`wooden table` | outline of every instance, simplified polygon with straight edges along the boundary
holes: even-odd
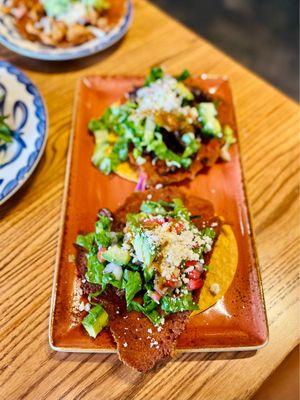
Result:
[[[26,71],[40,89],[46,101],[50,119],[49,138],[45,154],[31,179],[0,211],[1,263],[1,312],[1,329],[0,398],[9,400],[20,399],[96,399],[100,400],[127,399],[155,400],[234,399],[244,400],[250,398],[258,387],[298,342],[297,263],[297,234],[299,230],[299,211],[297,199],[299,110],[294,102],[203,40],[143,0],[135,1],[135,18],[130,32],[122,42],[100,55],[87,59],[65,63],[46,63],[22,58],[1,47],[0,56]],[[256,353],[235,353],[183,354],[162,368],[145,375],[134,372],[121,364],[116,355],[70,354],[51,351],[48,344],[48,320],[54,262],[57,245],[72,108],[75,84],[78,78],[87,74],[144,74],[152,64],[162,64],[172,72],[178,72],[186,66],[192,71],[226,75],[230,78],[236,106],[245,175],[259,254],[270,328],[270,341],[268,346]]]

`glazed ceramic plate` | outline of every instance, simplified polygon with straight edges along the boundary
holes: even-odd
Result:
[[[100,34],[99,30],[97,37],[87,42],[80,45],[67,48],[57,48],[43,45],[42,43],[30,41],[20,35],[18,30],[15,25],[13,17],[2,14],[0,16],[0,43],[4,46],[17,53],[30,58],[52,61],[61,61],[82,58],[102,51],[113,45],[123,37],[129,28],[132,17],[132,4],[131,0],[110,0],[112,5],[109,14],[109,18],[113,27],[107,34]],[[7,0],[0,0],[0,5],[5,4]]]
[[[73,244],[79,231],[84,232],[92,232],[98,209],[105,207],[114,210],[124,202],[126,198],[134,189],[134,184],[115,175],[105,176],[90,163],[93,150],[93,137],[87,131],[88,121],[92,118],[99,117],[107,107],[136,85],[141,84],[142,80],[133,78],[112,78],[88,77],[81,80],[78,87],[77,102],[74,118],[74,129],[70,147],[70,156],[66,182],[65,209],[55,275],[50,326],[50,345],[58,351],[108,352],[115,351],[115,344],[108,330],[104,330],[95,340],[89,337],[84,331],[80,323],[82,316],[78,309],[81,301],[79,280],[76,274],[76,268],[69,257],[75,253]],[[180,337],[177,345],[178,349],[186,351],[213,351],[258,349],[267,342],[268,332],[264,303],[254,244],[245,195],[238,145],[233,145],[230,151],[232,158],[231,162],[215,164],[206,174],[199,174],[195,180],[180,187],[187,192],[210,200],[214,205],[217,214],[221,216],[232,226],[238,243],[238,264],[236,274],[228,291],[215,305],[200,314],[190,318],[185,331]],[[194,80],[194,83],[220,101],[219,114],[222,124],[228,124],[236,129],[234,113],[230,89],[226,79],[202,77]]]
[[[4,61],[0,61],[0,115],[8,115],[8,123],[13,131],[13,142],[7,145],[0,143],[0,204],[4,203],[11,196],[24,184],[35,168],[44,150],[46,139],[47,130],[46,111],[43,101],[39,92],[35,86],[22,72],[12,65]]]

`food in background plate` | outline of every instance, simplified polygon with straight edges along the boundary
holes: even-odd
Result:
[[[227,238],[233,238],[223,247],[224,223],[215,215],[212,203],[196,197],[188,196],[173,188],[133,193],[122,206],[113,214],[107,209],[100,210],[94,232],[78,236],[76,242],[78,252],[76,262],[85,300],[79,310],[85,314],[82,324],[88,335],[94,338],[105,328],[109,328],[116,342],[120,359],[129,366],[143,372],[149,370],[159,361],[173,355],[178,337],[184,330],[190,314],[194,311],[201,311],[210,306],[224,294],[233,278],[236,267],[235,260],[226,264],[220,256],[225,251],[231,254],[236,245],[233,233],[227,224]],[[208,275],[217,276],[215,269],[220,269],[221,280],[213,281]],[[213,269],[209,263],[214,255],[214,247],[219,254],[214,260]],[[203,289],[207,299],[201,300]],[[205,289],[206,281],[210,282],[209,287]]]
[[[162,68],[156,67],[151,70],[142,87],[136,87],[117,103],[111,105],[100,118],[91,120],[88,127],[95,135],[95,147],[92,159],[93,164],[105,174],[115,173],[134,181],[140,180],[139,184],[152,186],[161,183],[165,185],[187,179],[191,179],[203,168],[212,166],[220,157],[229,162],[230,157],[228,149],[236,140],[232,129],[229,125],[222,126],[218,116],[218,101],[212,99],[211,94],[201,91],[186,69],[180,76],[174,77],[164,72]]]
[[[82,44],[98,36],[103,35],[112,28],[114,20],[120,12],[117,8],[124,8],[126,1],[102,0],[9,0],[2,6],[2,10],[13,17],[21,34],[32,41],[39,41],[46,45],[60,47],[65,47]]]
[[[6,120],[8,117],[9,116],[0,115],[0,150],[1,148],[1,147],[6,146],[13,141],[13,132],[9,125],[7,124]]]

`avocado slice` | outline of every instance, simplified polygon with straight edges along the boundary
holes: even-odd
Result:
[[[107,313],[103,307],[100,304],[95,306],[90,310],[88,315],[83,319],[82,324],[83,325],[85,329],[91,337],[96,338],[97,336],[105,326],[107,326],[109,318]]]
[[[187,87],[184,83],[180,82],[177,82],[176,88],[178,92],[181,96],[187,100],[192,100],[194,99],[194,95],[193,94]]]
[[[110,262],[114,263],[120,266],[127,265],[130,260],[130,253],[126,250],[117,245],[111,245],[103,254],[102,252],[102,257],[106,260]]]
[[[143,233],[139,233],[135,235],[133,242],[133,246],[138,260],[144,264],[144,268],[149,268],[151,265],[155,256],[155,252],[149,241],[149,240]]]

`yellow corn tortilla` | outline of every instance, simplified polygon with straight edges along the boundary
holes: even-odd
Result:
[[[232,228],[228,225],[223,225],[220,235],[216,243],[210,262],[209,267],[203,287],[202,287],[198,304],[199,306],[199,310],[193,312],[191,316],[197,315],[215,304],[219,300],[221,299],[229,288],[233,280],[238,264],[238,249],[236,239]],[[218,284],[220,289],[217,294],[213,294],[210,289],[213,284]]]
[[[116,168],[115,173],[121,177],[122,178],[129,180],[133,182],[138,182],[138,174],[136,170],[134,170],[128,162],[126,162],[119,164]]]

